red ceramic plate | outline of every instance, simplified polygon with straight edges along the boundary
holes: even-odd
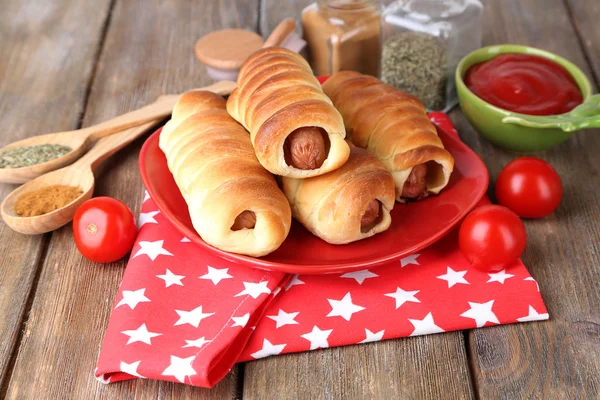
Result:
[[[339,273],[362,269],[397,260],[425,248],[438,240],[459,223],[464,216],[477,204],[486,191],[489,181],[487,169],[481,159],[454,134],[437,127],[439,135],[445,147],[455,157],[455,167],[448,185],[440,195],[409,204],[396,204],[391,213],[392,223],[388,230],[371,238],[345,245],[331,245],[311,234],[300,224],[294,220],[288,237],[279,249],[265,257],[257,258],[225,252],[205,243],[193,228],[186,204],[167,166],[166,158],[158,145],[161,129],[155,132],[145,143],[141,151],[139,161],[142,178],[147,189],[162,214],[173,223],[182,234],[198,245],[226,259],[246,266],[289,273],[312,274]]]

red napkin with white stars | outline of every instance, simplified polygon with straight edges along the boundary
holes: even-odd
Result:
[[[368,270],[317,276],[299,276],[248,268],[220,258],[199,247],[180,234],[158,210],[151,198],[146,194],[139,219],[139,233],[118,294],[101,350],[95,374],[99,382],[108,383],[137,378],[166,380],[211,388],[228,373],[236,362],[252,360],[274,355],[411,336],[438,333],[511,323],[549,319],[537,284],[520,261],[500,272],[490,273],[473,269],[458,248],[456,230],[425,250],[394,262]],[[430,119],[449,131],[453,130],[446,115],[434,112]]]

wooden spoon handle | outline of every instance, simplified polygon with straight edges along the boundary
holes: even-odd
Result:
[[[296,28],[296,21],[292,18],[287,18],[280,22],[277,26],[272,32],[264,43],[262,47],[264,48],[276,46],[280,45]]]
[[[76,133],[85,135],[92,142],[111,134],[151,121],[164,118],[171,114],[173,108],[180,96],[181,95],[162,95],[153,103],[134,111],[129,112],[107,121],[75,131],[70,132],[70,134]],[[227,81],[220,81],[208,86],[198,89],[203,90],[211,91],[221,95],[226,95],[231,93],[236,86],[235,82]]]
[[[77,168],[90,168],[94,170],[105,160],[130,143],[145,133],[151,128],[160,122],[162,118],[159,118],[154,120],[117,133],[101,139],[83,156],[70,167]]]

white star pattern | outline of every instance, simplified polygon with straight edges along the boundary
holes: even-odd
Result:
[[[244,295],[248,295],[254,298],[254,299],[258,298],[262,294],[270,294],[271,290],[267,286],[269,281],[262,281],[258,283],[243,282],[245,289],[241,292],[233,296],[236,297]]]
[[[134,376],[141,378],[145,378],[137,372],[137,369],[141,361],[141,360],[137,361],[129,364],[121,361],[120,364],[120,371],[128,374]]]
[[[461,314],[462,317],[470,318],[475,320],[477,328],[482,327],[488,322],[499,324],[499,322],[496,316],[492,310],[494,299],[485,303],[480,303],[468,302],[470,309]]]
[[[235,326],[245,327],[249,320],[250,315],[251,314],[247,313],[246,314],[240,317],[234,317],[230,318],[234,321],[234,324],[230,327],[237,327]]]
[[[358,343],[368,343],[382,340],[384,334],[384,330],[374,333],[369,330],[370,329],[365,329],[366,338],[362,341]]]
[[[199,279],[210,280],[211,280],[214,285],[216,286],[220,281],[224,279],[229,279],[233,277],[227,273],[229,268],[219,269],[214,268],[210,266],[208,266],[207,265],[208,271],[205,275],[200,276]]]
[[[434,115],[430,116],[429,117],[431,122],[435,124],[435,125],[439,125],[439,122],[436,116]]]
[[[330,304],[332,308],[331,312],[326,316],[329,317],[339,316],[343,318],[347,321],[349,321],[354,313],[359,312],[365,309],[364,307],[357,305],[352,303],[352,299],[349,291],[344,297],[340,300],[327,299]]]
[[[144,225],[150,223],[154,224],[158,224],[158,223],[154,217],[158,214],[159,214],[159,211],[154,211],[152,212],[144,213],[140,213],[139,216],[137,227],[139,229]]]
[[[103,384],[108,384],[112,381],[110,381],[110,376],[109,378],[105,378],[105,374],[103,374],[101,375],[96,377],[96,380]],[[98,369],[99,368],[95,368],[94,374],[96,374]]]
[[[132,311],[140,302],[151,302],[144,294],[145,292],[145,288],[134,291],[130,291],[124,290],[122,294],[123,294],[123,298],[115,307],[115,309],[125,304],[129,306]]]
[[[299,312],[288,313],[279,308],[278,315],[270,315],[266,317],[276,322],[276,330],[283,326],[288,325],[294,325],[299,323],[295,319]]]
[[[151,339],[162,335],[160,333],[150,332],[148,330],[145,323],[141,325],[141,326],[134,330],[128,330],[120,332],[130,337],[126,344],[128,345],[132,343],[138,342],[142,342],[146,344],[151,345]]]
[[[256,352],[251,354],[252,357],[256,359],[262,358],[273,355],[277,355],[281,353],[286,346],[286,344],[274,345],[268,340],[264,338],[263,345],[262,349]]]
[[[515,276],[514,275],[506,273],[505,269],[502,270],[496,273],[490,273],[488,274],[490,278],[486,283],[497,282],[504,284],[505,280]]]
[[[211,316],[215,313],[203,313],[202,306],[200,306],[190,311],[175,310],[180,317],[178,321],[173,325],[175,326],[189,324],[197,328],[202,320]]]
[[[183,284],[181,280],[186,277],[181,275],[176,275],[173,273],[168,269],[167,268],[165,274],[161,275],[156,275],[156,277],[165,281],[165,287],[169,287],[173,285],[176,285],[183,286]]]
[[[187,358],[180,358],[171,354],[170,364],[162,373],[163,376],[174,376],[179,382],[184,383],[186,377],[196,375],[196,371],[192,368],[192,364],[196,356],[192,356]]]
[[[211,366],[224,373],[238,361],[359,343],[369,343],[376,349],[378,341],[413,335],[421,335],[502,324],[547,319],[548,315],[535,281],[520,262],[507,266],[505,272],[473,270],[459,250],[455,234],[422,250],[413,250],[378,267],[366,266],[325,275],[301,275],[265,272],[249,268],[231,259],[209,254],[195,243],[201,238],[191,231],[183,232],[172,225],[152,198],[148,198],[134,217],[141,229],[131,252],[131,259],[116,296],[104,295],[99,302],[112,313],[94,376],[105,382],[141,376],[205,386],[215,384],[221,374],[211,374]],[[325,262],[332,260],[325,247],[311,250]]]
[[[415,291],[405,291],[397,286],[396,292],[386,294],[384,295],[395,299],[395,305],[397,309],[407,302],[411,302],[420,303],[420,300],[415,297],[416,294],[419,293],[419,290]]]
[[[451,267],[447,266],[446,274],[437,276],[437,278],[442,280],[446,280],[448,284],[448,288],[450,288],[457,284],[470,284],[464,277],[468,270],[460,271],[454,271]]]
[[[293,276],[288,283],[287,283],[284,288],[286,292],[287,291],[293,286],[298,285],[302,285],[305,283],[299,279],[299,275],[297,274],[295,275],[293,275]]]
[[[174,255],[163,248],[164,240],[152,241],[154,242],[146,241],[139,241],[140,248],[134,255],[132,258],[135,258],[141,255],[147,255],[154,262],[159,255],[172,256]]]
[[[363,270],[361,271],[357,271],[346,273],[342,275],[341,274],[341,278],[350,278],[355,279],[358,284],[361,285],[366,279],[378,277],[379,275],[373,273],[368,270]]]
[[[310,333],[302,334],[301,337],[310,342],[310,350],[314,350],[320,348],[325,348],[329,347],[328,341],[328,337],[329,337],[333,330],[334,329],[326,330],[322,330],[315,325]]]
[[[528,315],[520,318],[517,318],[517,321],[522,322],[527,322],[534,321],[545,320],[549,318],[549,314],[547,313],[540,314],[530,305],[529,304]]]
[[[420,320],[416,319],[408,319],[415,328],[413,332],[412,332],[410,336],[414,336],[431,334],[444,332],[445,331],[434,323],[433,317],[431,312],[429,312],[424,319]]]
[[[526,281],[532,281],[536,283],[537,290],[538,292],[540,291],[539,286],[539,285],[536,280],[532,277],[529,277],[524,279]]]
[[[400,261],[402,269],[403,268],[407,265],[412,264],[416,265],[420,265],[418,261],[416,259],[421,255],[419,254],[415,254],[402,258]]]
[[[149,198],[150,200],[150,196],[147,190],[145,190],[144,193],[143,203],[147,201]]]
[[[200,348],[205,344],[211,342],[211,340],[205,340],[205,338],[204,336],[200,338],[195,340],[184,340],[186,341],[186,345],[182,346],[183,348],[194,347]]]

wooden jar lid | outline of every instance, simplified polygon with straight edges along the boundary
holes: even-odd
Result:
[[[253,32],[240,29],[228,29],[213,32],[204,36],[197,41],[195,47],[195,54],[198,60],[207,66],[218,69],[229,70],[239,69],[247,58],[253,53],[261,48],[264,43],[262,37]]]

